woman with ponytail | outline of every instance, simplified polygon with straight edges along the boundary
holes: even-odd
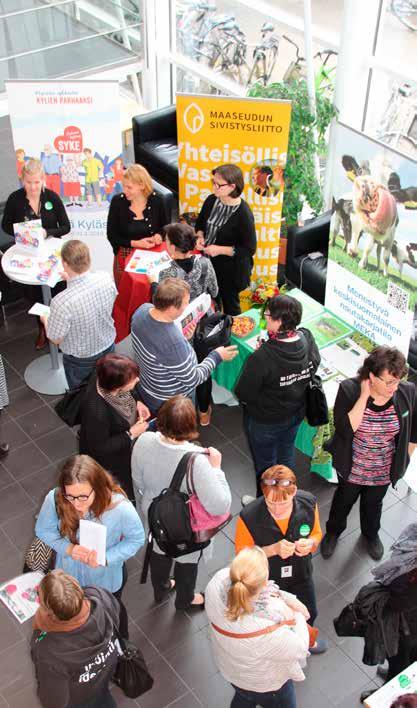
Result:
[[[211,624],[211,636],[214,655],[220,671],[236,690],[230,708],[255,708],[259,705],[271,708],[297,708],[293,681],[304,681],[303,665],[308,654],[309,634],[307,623],[308,613],[304,605],[298,601],[294,595],[280,590],[278,586],[269,580],[269,568],[267,556],[259,546],[242,549],[229,567],[218,571],[205,590],[205,608]]]

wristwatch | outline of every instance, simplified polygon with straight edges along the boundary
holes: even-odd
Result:
[[[128,431],[127,429],[126,433],[132,442],[134,439],[134,437],[129,429]]]

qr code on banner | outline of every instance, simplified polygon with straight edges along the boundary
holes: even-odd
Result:
[[[388,282],[387,298],[387,302],[392,306],[405,314],[407,312],[409,299],[409,293],[400,287],[395,284],[391,281]]]

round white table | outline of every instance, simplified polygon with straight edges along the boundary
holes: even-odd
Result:
[[[56,395],[63,394],[68,388],[62,361],[62,354],[58,353],[58,346],[49,341],[49,354],[37,358],[27,366],[24,375],[25,382],[30,388],[38,393],[50,395]],[[2,264],[3,270],[7,277],[19,283],[27,285],[41,285],[44,304],[49,306],[51,301],[51,285],[43,284],[24,273],[18,273],[10,267],[10,262],[15,256],[26,257],[31,255],[19,245],[14,245],[5,252],[2,258]],[[45,253],[45,259],[63,245],[60,238],[48,238],[45,243],[46,248]],[[58,271],[53,287],[60,279]]]

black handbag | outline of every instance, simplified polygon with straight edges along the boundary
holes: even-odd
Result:
[[[212,351],[218,347],[223,346],[228,346],[230,342],[233,319],[230,315],[226,315],[220,312],[217,312],[212,314],[204,316],[199,322],[197,326],[194,338],[194,347],[198,360],[201,361]]]
[[[323,388],[321,378],[317,373],[313,373],[313,364],[311,360],[311,350],[309,347],[307,337],[302,331],[301,333],[307,345],[309,358],[310,359],[308,364],[310,379],[305,392],[305,416],[309,425],[315,427],[327,424],[329,421],[329,415],[327,401]]]
[[[134,699],[142,695],[153,688],[154,680],[147,668],[145,660],[141,651],[132,643],[122,638],[115,626],[114,631],[116,635],[120,649],[118,662],[116,668],[113,680],[121,689],[128,698]]]
[[[354,603],[349,603],[342,611],[338,617],[333,620],[334,627],[337,635],[341,637],[351,636],[354,637],[364,637],[365,633],[366,623],[358,617],[355,608]]]
[[[66,391],[62,399],[55,404],[55,410],[58,416],[70,427],[81,424],[81,408],[88,384],[88,380],[81,384],[81,385],[74,389]]]

